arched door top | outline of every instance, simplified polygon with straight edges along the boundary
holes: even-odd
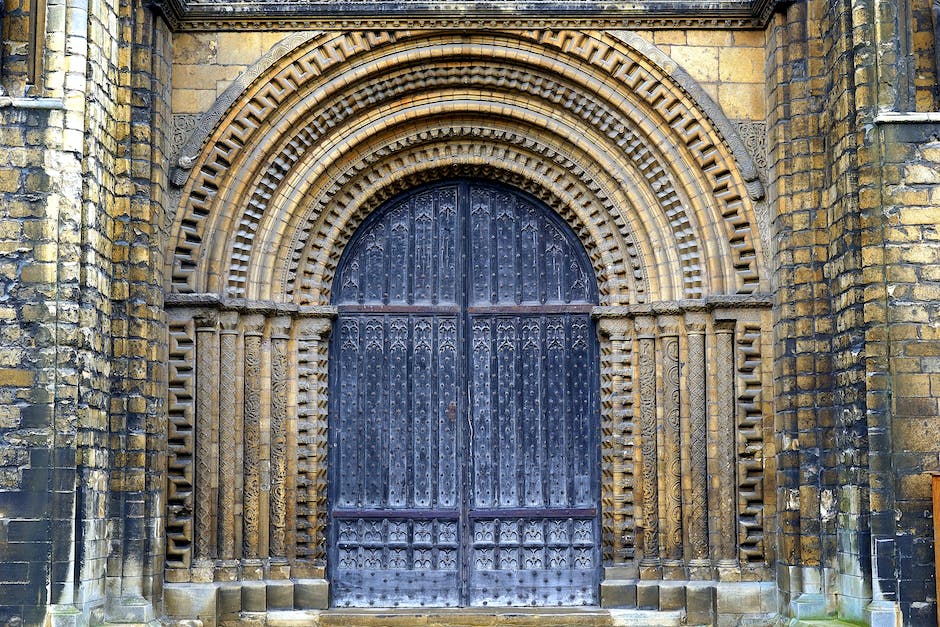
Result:
[[[502,185],[469,179],[437,182],[401,194],[368,218],[348,245],[339,264],[333,298],[336,305],[400,305],[465,303],[470,306],[597,304],[597,286],[589,259],[577,237],[560,217],[535,198]]]

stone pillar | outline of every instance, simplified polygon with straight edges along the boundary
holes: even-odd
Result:
[[[633,407],[634,398],[633,379],[633,348],[634,334],[632,321],[622,317],[600,317],[598,321],[598,332],[601,343],[601,366],[602,498],[603,557],[606,565],[629,565],[634,570],[626,575],[635,578],[638,574],[633,561],[635,550],[634,491],[634,447],[635,429]]]
[[[707,419],[705,341],[706,315],[702,313],[688,313],[686,317],[686,329],[688,340],[688,352],[686,370],[689,414],[688,455],[689,466],[686,472],[690,478],[690,501],[687,508],[688,534],[689,541],[688,552],[691,579],[708,579],[711,575],[709,555],[707,483],[708,479]]]
[[[655,320],[647,316],[638,316],[635,321],[638,346],[639,392],[641,447],[641,473],[640,492],[642,496],[642,514],[637,517],[637,527],[643,527],[640,561],[640,577],[644,579],[658,579],[661,575],[659,524],[657,427]]]
[[[715,326],[716,340],[716,353],[714,364],[716,370],[717,396],[716,427],[713,440],[709,445],[715,456],[717,472],[712,478],[713,493],[718,497],[713,509],[715,526],[712,556],[717,563],[720,575],[731,575],[729,568],[737,573],[738,565],[736,546],[737,534],[735,492],[736,481],[735,468],[736,437],[735,430],[735,369],[733,345],[735,321],[718,321]]]
[[[243,317],[244,335],[244,416],[243,439],[243,536],[242,540],[243,574],[246,579],[260,578],[261,574],[260,563],[256,564],[252,561],[260,558],[261,504],[261,434],[262,412],[262,344],[265,318],[259,314],[250,314]]]
[[[659,452],[661,496],[660,503],[661,535],[664,577],[668,579],[683,579],[687,577],[683,562],[683,540],[680,403],[679,368],[679,317],[670,315],[659,317],[661,370],[661,420],[662,448]]]
[[[219,372],[219,344],[217,316],[216,312],[206,312],[196,317],[196,383],[195,477],[194,520],[194,581],[212,581],[212,565],[210,561],[214,555],[216,543],[214,522],[218,491],[218,480],[215,450],[217,446],[219,410],[218,382]]]
[[[335,309],[318,307],[302,312],[295,322],[297,383],[297,421],[295,517],[296,535],[295,545],[288,548],[294,556],[291,567],[291,576],[302,582],[295,587],[295,607],[305,609],[327,608],[329,604],[329,585],[325,578],[326,564],[328,409],[328,373],[329,339],[335,314]]]
[[[288,469],[287,450],[287,432],[289,397],[288,364],[291,319],[287,316],[279,316],[272,319],[271,328],[271,383],[270,448],[271,486],[269,498],[270,524],[269,553],[273,563],[275,558],[286,562],[287,497],[286,493]]]
[[[167,485],[165,533],[166,537],[165,558],[167,582],[188,582],[191,577],[193,538],[192,514],[194,507],[194,469],[193,465],[194,449],[192,435],[195,431],[196,363],[196,335],[191,312],[187,310],[168,310],[168,365],[167,416]]]
[[[238,327],[239,315],[233,311],[225,311],[220,314],[219,419],[219,474],[223,479],[220,483],[218,517],[220,571],[226,573],[222,580],[231,580],[236,577],[235,566],[235,545],[236,531],[235,527],[236,463],[239,446],[237,420],[240,394],[238,390],[238,349],[239,331]]]
[[[328,366],[329,339],[334,313],[330,310],[318,310],[296,319],[298,393],[297,397],[297,442],[296,455],[297,473],[296,516],[297,540],[294,549],[296,557],[294,571],[299,577],[325,577],[326,543],[327,486]]]

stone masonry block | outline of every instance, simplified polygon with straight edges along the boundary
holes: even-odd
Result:
[[[298,609],[325,609],[329,607],[329,585],[326,579],[301,579],[294,582],[294,606]]]
[[[602,607],[618,608],[637,607],[637,588],[635,582],[619,580],[609,580],[602,581],[600,587],[600,603]]]

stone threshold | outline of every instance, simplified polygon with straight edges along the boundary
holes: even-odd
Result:
[[[387,608],[369,609],[343,609],[292,611],[271,611],[263,615],[263,624],[269,627],[296,627],[305,626],[328,627],[504,627],[628,627],[671,627],[685,624],[685,613],[680,611],[667,612],[646,610],[625,610],[593,608],[511,608],[493,608],[391,609]]]

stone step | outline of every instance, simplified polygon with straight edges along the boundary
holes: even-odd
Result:
[[[297,627],[306,626],[329,627],[574,627],[670,627],[682,625],[684,621],[684,612],[663,612],[640,610],[610,610],[595,608],[486,608],[422,609],[409,608],[405,609],[334,609],[322,611],[291,611],[269,612],[266,617],[266,627]]]

